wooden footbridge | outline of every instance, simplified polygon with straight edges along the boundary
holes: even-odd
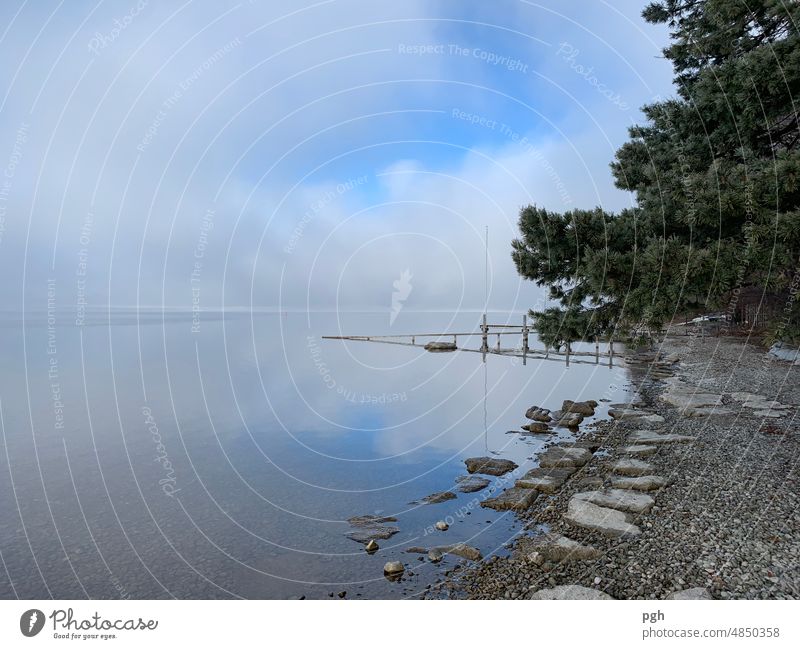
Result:
[[[528,325],[527,316],[523,315],[521,326],[506,324],[488,324],[484,313],[478,332],[453,332],[379,335],[323,336],[322,339],[372,342],[425,348],[429,343],[451,342],[454,347],[453,351],[462,351],[482,354],[484,363],[488,354],[496,354],[522,358],[524,364],[530,359],[562,362],[568,367],[573,363],[600,365],[614,366],[614,346],[613,339],[603,344],[606,350],[601,352],[601,344],[598,339],[594,339],[594,351],[573,350],[568,342],[562,350],[544,347],[536,349],[529,346],[529,336],[536,331]],[[481,348],[459,347],[459,336],[462,340],[481,337]],[[519,338],[519,345],[514,347],[503,346],[502,342],[512,336]]]

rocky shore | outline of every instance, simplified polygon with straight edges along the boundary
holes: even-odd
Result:
[[[540,458],[540,467],[511,485],[502,505],[514,498],[516,514],[526,522],[525,534],[514,540],[511,555],[464,563],[451,570],[425,597],[543,599],[733,599],[800,598],[800,384],[797,366],[767,356],[765,350],[740,338],[704,338],[670,334],[656,349],[629,355],[627,361],[638,396],[629,403],[615,405],[610,413],[614,418],[577,431],[575,443],[551,445]]]

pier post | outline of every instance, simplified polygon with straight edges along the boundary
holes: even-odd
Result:
[[[482,323],[481,327],[482,335],[482,350],[488,350],[488,332],[487,317],[485,312],[482,317]]]
[[[527,355],[529,347],[528,335],[527,318],[527,314],[523,314],[522,340],[523,356],[523,365],[526,365]]]
[[[501,342],[501,334],[499,333],[497,333],[497,338],[496,349],[499,353],[500,350]]]
[[[566,345],[566,367],[569,367],[570,361],[570,356],[571,346],[569,342],[567,342]]]
[[[529,332],[527,324],[527,314],[524,314],[523,317],[522,336],[522,340],[523,352],[527,353],[529,346],[528,332]]]
[[[599,341],[597,336],[595,336],[595,344],[596,360],[596,364],[599,364],[600,355],[599,350]]]
[[[412,341],[412,345],[415,345],[415,336],[412,335],[411,340]]]
[[[609,367],[613,367],[613,360],[614,354],[613,339],[609,339]]]

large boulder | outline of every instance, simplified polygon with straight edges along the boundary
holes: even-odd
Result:
[[[543,422],[547,422],[551,421],[550,410],[538,407],[539,406],[533,406],[527,410],[525,414],[526,418],[536,421]]]
[[[579,413],[565,412],[559,410],[551,413],[551,415],[556,424],[562,426],[570,428],[577,428],[584,421],[584,415]]]
[[[593,401],[581,401],[563,400],[561,411],[565,413],[576,413],[585,416],[593,416],[595,413],[595,407],[597,406],[597,402]]]
[[[466,467],[469,473],[476,473],[488,475],[499,476],[503,475],[517,468],[517,464],[509,460],[486,457],[469,458],[465,460]]]

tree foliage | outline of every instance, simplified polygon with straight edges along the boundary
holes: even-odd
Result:
[[[674,67],[677,95],[642,107],[647,122],[629,129],[630,138],[618,151],[610,167],[617,187],[634,193],[636,207],[612,214],[599,208],[556,213],[531,205],[520,210],[520,238],[512,242],[512,256],[521,275],[546,287],[558,306],[532,314],[541,336],[552,343],[645,328],[656,329],[687,309],[726,309],[742,287],[759,287],[764,293],[781,295],[786,305],[772,332],[785,338],[799,335],[800,310],[794,298],[800,247],[800,4],[773,0],[664,0],[647,5],[642,15],[647,21],[669,25],[672,43],[663,51]]]

